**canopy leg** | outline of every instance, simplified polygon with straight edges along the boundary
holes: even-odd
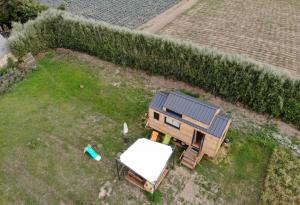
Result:
[[[118,178],[120,180],[119,166],[118,160],[116,158],[116,165]]]
[[[176,146],[173,150],[172,157],[172,169],[174,169],[174,164],[176,151]]]

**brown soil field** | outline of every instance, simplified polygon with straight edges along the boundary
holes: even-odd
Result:
[[[270,64],[279,69],[284,70],[295,76],[300,76],[300,1],[296,0],[199,0],[192,8],[178,16],[175,20],[168,24],[159,31],[155,31],[161,34],[193,42],[205,46],[212,47],[225,52],[239,54],[249,57],[260,62]]]

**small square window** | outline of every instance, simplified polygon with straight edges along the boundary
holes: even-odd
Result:
[[[155,112],[154,113],[154,119],[159,120],[159,113]]]

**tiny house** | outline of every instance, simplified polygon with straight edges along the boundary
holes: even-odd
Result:
[[[225,138],[228,129],[231,123],[231,119],[223,113],[219,107],[209,103],[198,100],[198,99],[179,92],[158,92],[153,98],[150,104],[147,125],[158,132],[172,136],[172,140],[188,146],[187,150],[183,154],[181,163],[192,169],[193,169],[200,160],[204,154],[214,158]]]

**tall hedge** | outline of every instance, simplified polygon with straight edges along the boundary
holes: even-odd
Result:
[[[9,40],[11,48],[17,56],[21,56],[30,51],[34,53],[40,52],[48,48],[55,48],[62,47],[88,53],[97,56],[102,59],[118,64],[138,69],[142,69],[150,73],[172,77],[202,88],[233,102],[240,102],[258,112],[267,113],[275,117],[279,117],[288,122],[291,122],[300,128],[300,80],[279,72],[273,68],[236,55],[229,55],[210,49],[201,47],[188,43],[165,37],[147,33],[134,31],[100,22],[75,16],[69,13],[50,9],[42,14],[35,20],[29,22],[22,26],[16,26]]]

